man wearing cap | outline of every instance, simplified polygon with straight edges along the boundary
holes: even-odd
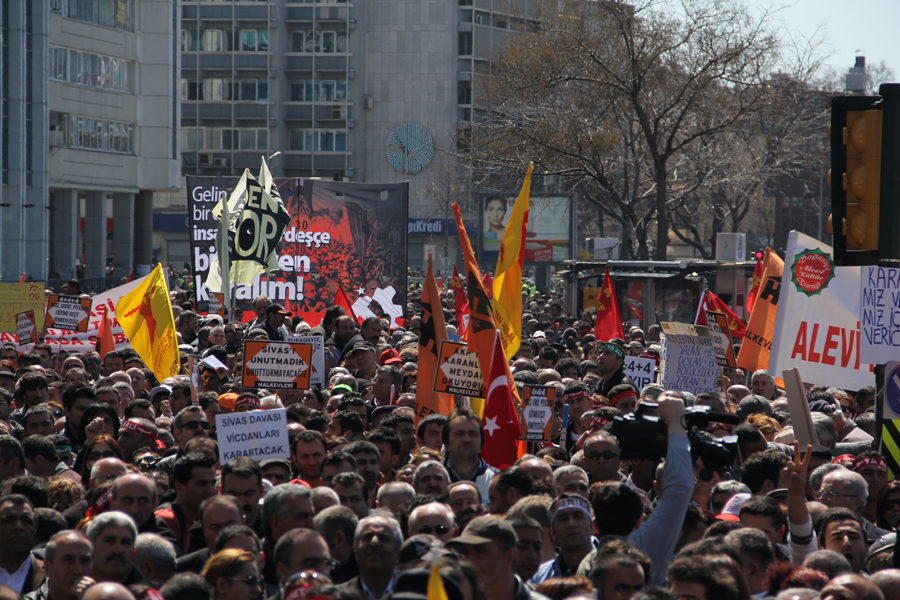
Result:
[[[550,507],[551,529],[553,538],[560,550],[557,557],[542,564],[531,580],[532,585],[536,585],[548,579],[573,576],[584,558],[592,549],[592,511],[589,502],[581,495],[564,493],[555,499]]]
[[[347,351],[345,355],[348,358],[353,360],[356,368],[356,379],[362,379],[373,380],[379,367],[375,357],[375,349],[373,345],[366,341],[359,341],[354,344],[352,348]]]
[[[534,591],[521,580],[514,570],[518,541],[515,530],[509,522],[496,516],[488,515],[475,518],[469,522],[462,534],[448,542],[447,546],[462,555],[478,572],[485,586],[485,597],[494,600],[546,600],[545,596]]]
[[[287,317],[289,317],[293,314],[284,309],[281,305],[274,303],[265,308],[266,319],[263,328],[269,336],[269,340],[276,341],[285,341],[289,334],[287,329],[284,324]]]
[[[615,386],[625,383],[630,385],[636,389],[636,386],[629,376],[625,373],[623,367],[625,359],[625,351],[623,346],[612,341],[603,344],[600,348],[600,352],[597,361],[601,377],[601,381],[595,392],[607,397]]]

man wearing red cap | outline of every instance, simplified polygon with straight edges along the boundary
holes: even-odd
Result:
[[[158,430],[154,423],[146,419],[138,418],[133,418],[125,421],[120,428],[118,441],[122,451],[124,460],[132,464],[135,453],[144,448],[148,448],[154,452],[158,452],[165,446],[157,440]]]

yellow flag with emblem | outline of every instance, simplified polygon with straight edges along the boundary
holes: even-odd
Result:
[[[178,374],[180,370],[180,357],[173,314],[168,290],[161,265],[159,263],[144,282],[119,300],[115,312],[119,323],[131,345],[159,381]]]
[[[502,239],[492,288],[494,316],[500,335],[505,356],[509,359],[518,351],[521,343],[522,297],[522,280],[525,245],[529,213],[531,176],[533,165],[529,164],[522,187],[511,214]]]

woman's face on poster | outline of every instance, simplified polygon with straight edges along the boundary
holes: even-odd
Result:
[[[491,228],[503,228],[503,222],[506,212],[506,206],[504,200],[497,198],[489,200],[485,208],[485,211],[489,224]]]

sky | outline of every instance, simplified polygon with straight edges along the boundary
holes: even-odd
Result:
[[[843,72],[854,65],[855,55],[866,56],[867,65],[876,65],[882,60],[900,77],[900,46],[897,28],[900,23],[900,0],[783,0],[787,6],[777,15],[789,28],[797,30],[808,36],[812,36],[820,25],[825,40],[835,51],[828,60],[829,65]]]

